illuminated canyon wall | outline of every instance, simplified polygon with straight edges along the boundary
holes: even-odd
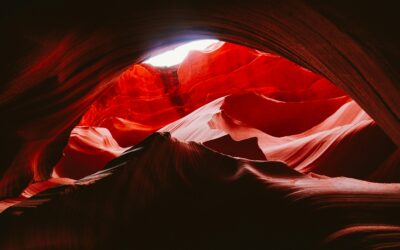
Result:
[[[103,249],[118,248],[161,249],[256,249],[268,247],[275,249],[396,249],[399,245],[399,149],[400,139],[399,113],[399,38],[396,32],[397,14],[393,6],[368,3],[326,3],[315,1],[249,2],[245,3],[190,1],[172,3],[152,2],[137,4],[122,1],[114,4],[70,2],[63,4],[45,1],[32,4],[7,3],[0,23],[3,33],[0,103],[0,114],[3,121],[0,126],[1,150],[0,209],[1,249]],[[193,52],[177,67],[160,69],[139,62],[177,42],[206,37],[212,37],[235,43],[222,43],[207,53]]]
[[[125,148],[136,144],[157,130],[167,125],[162,131],[170,132],[185,141],[193,140],[223,151],[227,148],[226,143],[207,142],[218,138],[216,136],[229,135],[231,142],[252,138],[258,138],[254,146],[265,152],[260,159],[283,161],[293,168],[303,172],[312,171],[333,176],[343,175],[367,179],[375,172],[382,171],[378,168],[395,150],[395,146],[384,133],[363,110],[342,91],[324,78],[301,67],[281,57],[230,43],[220,42],[207,51],[192,51],[180,65],[170,68],[158,68],[145,64],[135,64],[119,77],[112,88],[108,90],[89,108],[76,128],[72,130],[72,135],[60,161],[55,167],[53,176],[79,179],[102,169],[108,161],[121,154]],[[189,114],[196,109],[196,113],[184,118],[177,128],[171,123]],[[208,108],[208,103],[226,96],[220,104]],[[251,155],[252,148],[241,150],[243,155]],[[364,155],[369,153],[372,155],[367,160]],[[373,150],[379,145],[380,151]],[[352,147],[361,148],[357,152]],[[232,145],[233,151],[238,146]]]

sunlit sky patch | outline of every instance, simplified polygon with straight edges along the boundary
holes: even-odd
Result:
[[[195,50],[204,50],[211,45],[212,45],[220,41],[214,39],[206,39],[202,40],[197,40],[186,43],[173,49],[147,59],[144,63],[152,65],[156,67],[170,67],[179,64],[183,61],[190,51]]]

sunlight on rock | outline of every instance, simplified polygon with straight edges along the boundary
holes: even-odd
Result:
[[[170,67],[178,64],[183,61],[190,51],[197,50],[205,50],[209,47],[219,42],[218,40],[214,39],[206,39],[202,40],[198,40],[186,43],[173,49],[160,54],[150,58],[144,61],[144,63],[152,65],[158,67]]]

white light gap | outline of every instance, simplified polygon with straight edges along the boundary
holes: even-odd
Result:
[[[201,51],[206,50],[210,46],[219,42],[219,40],[213,39],[205,39],[203,40],[195,40],[179,46],[173,49],[147,59],[143,63],[149,64],[156,67],[170,67],[179,64],[183,61],[190,51],[196,50]]]

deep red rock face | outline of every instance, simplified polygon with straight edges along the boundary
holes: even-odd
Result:
[[[335,176],[342,175],[368,179],[395,150],[395,146],[364,111],[341,90],[324,78],[278,56],[230,43],[219,42],[213,45],[206,51],[192,51],[180,65],[170,68],[158,68],[145,64],[135,64],[122,74],[111,89],[104,93],[88,110],[72,133],[62,158],[55,167],[54,176],[78,179],[102,169],[107,162],[119,155],[128,147],[136,144],[157,130],[168,132],[182,140],[199,142],[219,152],[233,156],[253,159],[282,161],[302,172],[314,172]],[[365,153],[371,153],[369,159],[365,158]],[[375,146],[379,144],[380,150],[374,151]]]
[[[275,249],[313,249],[317,243],[322,248],[342,249],[352,243],[355,249],[372,245],[356,238],[361,234],[383,235],[382,242],[394,240],[390,235],[398,233],[400,226],[390,221],[397,218],[399,185],[367,182],[358,179],[380,182],[388,182],[400,179],[400,173],[396,167],[399,161],[399,152],[394,144],[369,116],[344,92],[324,78],[281,57],[230,43],[219,42],[207,50],[191,52],[180,65],[169,68],[158,68],[143,63],[133,65],[116,79],[113,86],[91,105],[71,134],[60,161],[55,165],[51,179],[31,184],[18,196],[0,201],[0,223],[7,233],[0,235],[0,248],[100,248],[127,248],[140,246],[144,249],[188,249],[207,249],[210,245],[233,249],[259,249],[266,240]]]
[[[367,182],[389,182],[400,178],[398,169],[399,151],[393,143],[364,110],[346,94],[326,79],[281,57],[230,43],[221,42],[206,51],[192,51],[180,65],[169,68],[158,68],[145,64],[134,64],[115,80],[115,84],[91,105],[71,134],[60,161],[55,165],[51,179],[31,184],[18,196],[0,201],[0,224],[7,233],[0,235],[0,247],[9,248],[129,248],[139,246],[144,249],[208,249],[210,245],[218,245],[222,249],[263,249],[263,243],[267,241],[275,249],[309,249],[330,247],[334,249],[371,247],[360,235],[382,235],[381,242],[398,241],[390,236],[400,231],[398,224],[391,222],[397,220],[399,185]]]
[[[0,22],[1,31],[0,104],[0,249],[296,249],[399,249],[400,243],[400,73],[400,41],[398,8],[395,3],[370,1],[208,1],[204,0],[166,1],[43,1],[3,1]],[[156,68],[139,62],[165,45],[210,37],[250,46],[254,49],[227,43],[216,44],[207,52],[192,52],[180,66],[169,68]]]

